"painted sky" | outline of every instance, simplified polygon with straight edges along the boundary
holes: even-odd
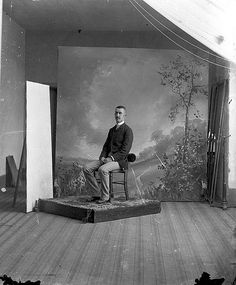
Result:
[[[168,88],[162,86],[159,73],[161,64],[167,64],[179,54],[186,59],[190,58],[186,53],[172,50],[137,49],[115,48],[99,48],[59,47],[58,76],[58,104],[57,127],[57,155],[74,158],[79,157],[94,159],[98,157],[109,130],[115,124],[114,115],[114,108],[118,105],[126,105],[128,113],[126,122],[134,131],[134,140],[132,151],[137,154],[145,148],[153,144],[150,140],[152,133],[157,129],[163,130],[167,135],[176,125],[183,125],[184,118],[179,116],[174,124],[170,122],[168,116],[170,108],[174,103],[176,98],[170,94]],[[201,111],[203,119],[206,119],[207,101],[205,97],[198,97],[196,104]],[[207,81],[207,68],[204,68],[202,81],[205,85]]]

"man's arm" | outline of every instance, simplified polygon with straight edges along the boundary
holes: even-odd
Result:
[[[108,155],[110,151],[111,139],[111,128],[108,133],[107,139],[106,140],[103,146],[101,153],[99,157],[99,161],[100,160],[104,161],[102,160],[105,159]]]

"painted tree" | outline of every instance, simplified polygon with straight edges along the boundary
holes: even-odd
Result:
[[[201,95],[207,96],[208,92],[206,91],[208,90],[207,85],[202,83],[202,79],[204,75],[200,68],[206,66],[204,62],[195,59],[191,60],[184,60],[179,54],[176,58],[167,65],[162,65],[159,73],[161,76],[161,84],[170,88],[172,95],[176,96],[175,104],[171,107],[169,115],[170,120],[173,122],[177,119],[176,118],[180,111],[184,111],[185,120],[184,127],[183,157],[183,162],[185,159],[185,153],[188,146],[189,138],[189,123],[190,109],[194,110],[194,114],[195,118],[200,118],[200,112],[196,107],[194,101],[195,97]]]

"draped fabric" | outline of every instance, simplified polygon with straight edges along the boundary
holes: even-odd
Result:
[[[146,3],[169,20],[174,24],[210,49],[226,59],[236,63],[236,22],[235,18],[236,8],[236,0],[182,0],[144,0]]]

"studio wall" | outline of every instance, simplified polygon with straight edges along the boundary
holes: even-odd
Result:
[[[27,31],[26,36],[26,79],[30,81],[56,86],[57,82],[58,49],[58,46],[93,47],[115,47],[138,48],[151,48],[166,49],[177,48],[174,44],[164,37],[162,37],[160,33],[155,32],[150,32],[134,31],[130,32],[114,31],[105,32],[101,31],[83,31],[79,34],[77,31],[65,32],[56,31],[52,32],[42,31]]]
[[[195,60],[184,52],[172,50],[110,48],[60,47],[58,54],[58,93],[56,162],[56,180],[59,186],[57,195],[89,194],[81,169],[84,163],[92,159],[97,159],[107,135],[108,129],[114,125],[114,108],[118,105],[125,105],[128,111],[127,123],[134,131],[134,141],[131,151],[137,155],[137,161],[131,165],[129,176],[129,189],[131,196],[147,198],[157,197],[163,200],[200,200],[203,186],[206,178],[206,135],[207,113],[208,66]],[[181,85],[177,88],[175,84],[178,79]],[[192,82],[188,80],[192,75]]]
[[[3,12],[2,33],[2,38],[1,85],[0,89],[1,93],[0,98],[0,158],[1,156],[0,165],[0,176],[5,176],[5,157],[12,154],[18,167],[19,165],[22,149],[25,132],[25,32],[23,28],[19,26],[16,22]],[[2,184],[4,186],[4,180]]]

